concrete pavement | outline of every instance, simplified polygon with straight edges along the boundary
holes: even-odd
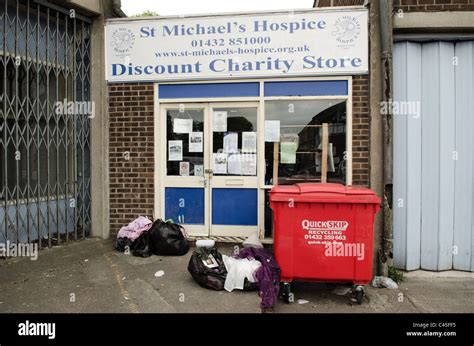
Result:
[[[197,285],[186,270],[191,251],[184,257],[172,257],[152,256],[148,258],[133,257],[113,250],[114,240],[101,240],[92,238],[66,245],[40,251],[38,260],[32,261],[28,258],[16,258],[0,261],[0,312],[109,312],[113,313],[144,312],[260,313],[258,292],[219,292],[207,290]],[[416,274],[410,273],[398,290],[381,289],[367,287],[367,300],[361,305],[352,302],[350,296],[339,296],[333,293],[334,285],[298,283],[294,286],[295,303],[285,305],[281,300],[274,310],[279,313],[312,313],[423,312],[474,312],[474,276],[468,273],[458,275]],[[231,245],[219,247],[223,254],[232,253]],[[162,276],[154,276],[159,271],[165,272]]]

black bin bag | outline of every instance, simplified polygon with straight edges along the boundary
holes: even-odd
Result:
[[[122,237],[117,239],[115,247],[116,250],[122,252],[129,252],[126,254],[131,254],[135,256],[142,257],[148,257],[152,255],[149,244],[149,232],[143,232],[138,238],[132,241],[128,238]]]
[[[213,290],[223,290],[227,274],[227,271],[221,254],[216,247],[209,248],[199,247],[193,253],[188,264],[188,271],[196,282],[203,287]],[[257,284],[244,279],[244,291],[257,290]]]
[[[181,256],[187,253],[189,249],[189,244],[183,234],[183,228],[181,225],[170,222],[165,222],[158,218],[153,224],[149,232],[150,249],[153,254],[165,256]]]
[[[209,248],[199,247],[193,252],[188,265],[188,271],[196,282],[203,287],[213,290],[223,290],[227,273],[221,254],[215,247]]]
[[[145,232],[141,234],[139,238],[135,240],[134,245],[132,249],[132,255],[140,257],[148,257],[152,255],[150,247],[150,241],[149,243],[150,235],[148,232]]]
[[[128,249],[129,250],[131,250],[133,246],[134,241],[133,243],[129,238],[123,237],[119,238],[118,238],[115,245],[115,248],[117,251],[124,252]]]

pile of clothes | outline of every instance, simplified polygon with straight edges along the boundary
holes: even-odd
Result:
[[[171,221],[165,221],[158,219],[153,222],[146,217],[140,216],[120,229],[118,233],[115,249],[122,252],[130,253],[135,256],[144,257],[148,257],[152,255],[179,256],[186,254],[189,250],[189,246],[184,229],[182,226]]]
[[[258,289],[258,293],[261,299],[261,306],[262,310],[272,309],[275,305],[278,299],[280,276],[280,269],[272,254],[262,246],[257,237],[257,241],[253,240],[244,242],[244,248],[238,249],[230,256],[222,255],[214,245],[210,246],[200,246],[197,243],[197,248],[192,255],[188,265],[188,270],[196,282],[206,288],[216,290],[226,290],[230,292],[235,289],[247,290]]]

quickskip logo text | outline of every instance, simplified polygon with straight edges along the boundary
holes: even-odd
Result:
[[[350,224],[346,221],[327,221],[313,220],[309,220],[305,219],[304,221],[303,219],[301,224],[303,229],[305,230],[320,231],[324,230],[337,231],[346,231],[349,225]]]

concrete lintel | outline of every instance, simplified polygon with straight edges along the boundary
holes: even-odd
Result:
[[[474,11],[453,11],[451,12],[446,11],[442,12],[415,12],[407,13],[403,12],[403,14],[395,13],[393,18],[394,28],[396,30],[416,29],[429,30],[434,30],[438,29],[447,30],[474,29]]]

